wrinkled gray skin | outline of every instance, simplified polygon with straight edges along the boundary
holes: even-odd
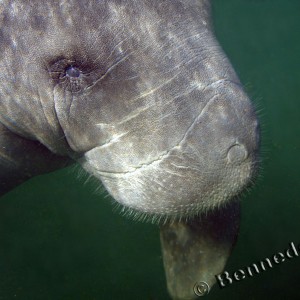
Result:
[[[102,181],[108,192],[123,206],[142,215],[174,219],[180,217],[191,220],[183,226],[188,226],[204,212],[217,211],[248,185],[257,170],[258,135],[258,124],[254,110],[232,67],[213,36],[210,15],[209,0],[122,0],[10,1],[0,1],[0,193],[4,193],[23,181],[35,175],[51,171],[77,161],[91,174]],[[226,257],[235,238],[238,226],[232,226],[233,230],[224,251]],[[234,218],[230,217],[231,211],[227,209],[229,223],[237,220],[239,213],[234,213]],[[205,224],[197,233],[205,232]],[[214,240],[215,245],[220,245],[218,238]],[[173,293],[174,298],[185,297]]]

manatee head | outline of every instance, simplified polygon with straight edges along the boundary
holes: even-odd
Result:
[[[176,217],[189,217],[221,205],[242,191],[251,181],[257,169],[259,136],[257,119],[253,107],[243,89],[230,63],[216,41],[212,31],[208,1],[121,1],[117,0],[105,1],[70,0],[58,3],[51,1],[28,6],[24,1],[16,1],[3,15],[1,36],[3,40],[0,79],[6,85],[1,87],[1,123],[17,134],[29,139],[37,140],[54,153],[68,156],[79,162],[88,172],[100,180],[114,199],[126,208],[149,215]]]

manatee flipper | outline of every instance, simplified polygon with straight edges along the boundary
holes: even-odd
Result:
[[[16,186],[30,178],[37,175],[55,170],[66,166],[71,162],[69,158],[56,155],[48,150],[45,146],[36,141],[26,139],[12,132],[0,123],[0,195],[4,194]]]
[[[180,221],[162,225],[160,233],[163,257],[168,289],[169,293],[173,299],[197,299],[194,289],[196,283],[205,282],[211,288],[216,281],[215,276],[222,272],[236,240],[239,228],[240,218],[240,205],[239,201],[233,201],[222,208],[218,209],[189,221],[189,222]]]

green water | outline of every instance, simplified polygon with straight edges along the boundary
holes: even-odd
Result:
[[[1,198],[0,207],[0,299],[169,299],[166,291],[158,231],[154,225],[133,222],[112,211],[110,200],[99,193],[95,193],[93,184],[82,185],[84,179],[76,179],[77,170],[69,169],[35,178]],[[249,94],[261,110],[261,120],[263,124],[263,153],[264,161],[261,179],[252,191],[243,199],[241,231],[238,242],[226,267],[226,271],[233,272],[272,255],[288,247],[289,241],[300,245],[300,184],[299,180],[300,160],[300,121],[300,0],[214,0],[213,5],[216,33],[222,45],[237,71]],[[259,275],[237,282],[222,290],[216,285],[206,299],[300,299],[298,280],[300,273],[300,257],[285,262]]]

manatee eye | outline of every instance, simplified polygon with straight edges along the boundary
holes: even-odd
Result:
[[[81,72],[80,71],[78,68],[74,67],[72,65],[68,67],[67,66],[65,73],[66,71],[66,75],[72,78],[77,78],[79,77]]]
[[[98,70],[92,65],[86,63],[79,59],[71,58],[70,59],[64,58],[59,58],[49,63],[49,66],[45,67],[54,83],[61,87],[63,89],[69,91],[73,93],[77,93],[84,92],[85,89],[93,85],[97,80],[99,76],[97,73],[92,71],[94,69]]]

